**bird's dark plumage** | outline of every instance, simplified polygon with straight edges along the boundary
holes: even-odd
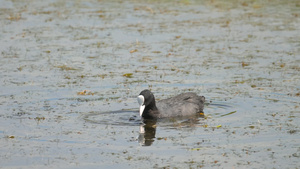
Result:
[[[169,117],[184,116],[188,116],[203,112],[205,97],[203,96],[199,96],[195,93],[190,92],[181,94],[174,97],[173,97],[155,102],[155,98],[151,91],[146,89],[142,91],[138,97],[138,100],[140,104],[140,115],[145,119],[155,119]]]

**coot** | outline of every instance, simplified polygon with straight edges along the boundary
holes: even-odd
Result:
[[[168,117],[185,116],[193,115],[194,114],[203,112],[205,97],[203,96],[199,96],[195,93],[190,92],[181,94],[174,97],[158,101],[158,102],[155,101],[155,97],[151,91],[146,89],[141,92],[138,97],[138,102],[140,106],[140,116],[144,118],[145,119],[155,119]]]

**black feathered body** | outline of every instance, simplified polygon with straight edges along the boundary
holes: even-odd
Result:
[[[159,113],[159,118],[169,117],[180,116],[188,116],[193,115],[197,113],[203,112],[203,106],[205,99],[203,96],[199,96],[195,93],[194,93],[188,92],[190,93],[184,93],[171,98],[166,99],[158,101],[156,105]]]
[[[199,96],[195,93],[190,92],[181,94],[171,98],[161,100],[155,103],[155,99],[153,94],[148,90],[145,90],[140,93],[145,96],[145,104],[146,106],[142,115],[143,119],[154,119],[172,117],[187,116],[194,115],[198,113],[203,112],[205,97],[201,96]]]

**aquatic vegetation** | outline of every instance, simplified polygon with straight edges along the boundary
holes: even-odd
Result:
[[[134,73],[126,73],[121,76],[123,76],[128,78],[132,78],[133,74]]]
[[[300,103],[299,74],[300,69],[299,48],[299,14],[300,2],[292,0],[287,1],[219,0],[205,1],[183,0],[170,1],[148,0],[143,2],[135,1],[109,1],[105,0],[77,1],[6,1],[1,2],[0,20],[1,24],[0,71],[0,102],[1,108],[0,119],[1,167],[8,168],[59,168],[133,168],[297,168],[299,163],[299,111]],[[146,125],[139,116],[136,95],[145,88],[151,89],[158,98],[168,98],[187,91],[195,92],[206,97],[204,113],[191,117],[180,119],[168,119]]]
[[[80,92],[77,92],[77,95],[92,95],[96,94],[88,90],[84,90]]]

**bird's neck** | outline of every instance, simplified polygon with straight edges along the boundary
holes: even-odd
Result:
[[[150,103],[147,107],[146,107],[144,111],[143,116],[145,119],[157,119],[159,116],[159,112],[156,106],[155,102]]]

